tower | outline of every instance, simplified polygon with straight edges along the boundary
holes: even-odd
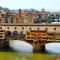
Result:
[[[21,9],[19,9],[19,14],[21,14]]]

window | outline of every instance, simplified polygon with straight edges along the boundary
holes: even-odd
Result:
[[[32,40],[33,38],[36,39],[34,37],[31,37]]]
[[[27,33],[27,35],[30,35],[30,33]]]
[[[39,30],[39,28],[36,29]]]
[[[8,23],[8,18],[9,17],[5,16],[5,23]]]
[[[30,39],[30,37],[27,37],[27,39]]]
[[[1,27],[0,27],[1,30],[3,28]]]
[[[4,14],[0,14],[2,15],[2,18],[4,18]]]
[[[20,34],[21,36],[23,33],[23,31],[21,31]]]
[[[22,30],[24,30],[24,27],[22,27]]]
[[[1,17],[0,19],[0,24],[1,22]]]
[[[11,17],[11,23],[13,23],[13,19],[15,18]]]
[[[56,28],[53,29],[56,30]]]
[[[16,26],[15,29],[17,29]]]
[[[10,31],[6,31],[6,36],[10,36],[12,33]]]
[[[49,28],[46,28],[46,32],[48,29]]]
[[[14,31],[13,34],[14,35],[18,35],[19,34],[18,31]]]
[[[31,30],[32,30],[31,26],[30,29]]]
[[[9,29],[9,27],[6,28]]]

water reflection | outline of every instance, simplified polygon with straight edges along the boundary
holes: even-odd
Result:
[[[47,43],[45,46],[45,50],[49,53],[60,54],[60,43],[56,42],[52,42],[54,43]]]

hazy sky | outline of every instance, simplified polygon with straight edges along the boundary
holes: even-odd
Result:
[[[0,6],[5,7],[7,7],[11,9],[20,9],[18,8],[25,9],[30,8],[39,9],[39,10],[43,8],[44,8],[49,11],[60,11],[60,0],[0,0]]]

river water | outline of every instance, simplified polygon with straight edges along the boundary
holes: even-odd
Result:
[[[53,54],[41,53],[29,53],[17,52],[10,49],[1,49],[0,52],[0,60],[56,60],[56,56],[58,55]]]
[[[9,48],[10,49],[6,48],[8,49],[4,49],[0,50],[0,60],[56,60],[56,56],[58,55],[54,54],[42,53],[28,53],[18,52],[14,51]]]
[[[11,51],[7,52],[1,51],[0,54],[0,60],[56,60],[56,55],[54,54],[40,53],[27,53],[17,52]]]

